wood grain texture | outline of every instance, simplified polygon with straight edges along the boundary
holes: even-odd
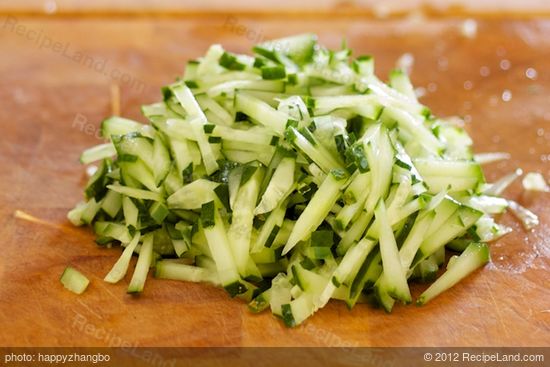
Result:
[[[485,167],[489,182],[518,167],[550,177],[550,129],[549,20],[512,21],[480,20],[477,38],[467,39],[460,35],[460,20],[396,20],[390,21],[230,18],[222,16],[178,19],[117,19],[27,18],[20,16],[15,20],[20,30],[0,25],[0,127],[0,236],[3,250],[0,263],[0,346],[98,346],[124,344],[151,346],[550,346],[550,193],[523,193],[518,182],[505,193],[540,215],[541,225],[527,233],[509,213],[499,220],[514,228],[514,233],[491,245],[493,262],[424,307],[397,306],[391,315],[360,304],[350,312],[343,303],[333,302],[300,327],[289,330],[268,313],[252,316],[241,301],[229,299],[225,292],[207,285],[148,279],[144,293],[137,297],[124,293],[128,278],[119,285],[108,285],[101,280],[120,254],[120,250],[96,247],[90,230],[71,227],[65,218],[67,212],[80,198],[85,176],[78,159],[81,150],[98,142],[94,134],[101,119],[110,113],[109,92],[112,82],[121,85],[122,115],[140,119],[139,106],[159,99],[159,88],[181,74],[185,61],[203,54],[211,43],[219,42],[231,51],[244,52],[261,39],[306,31],[318,32],[321,42],[336,48],[344,36],[357,54],[374,54],[379,76],[386,75],[402,52],[410,52],[415,58],[412,78],[415,84],[428,90],[422,101],[440,115],[465,115],[478,152],[505,151],[512,153],[512,160]],[[80,297],[65,290],[57,279],[69,263],[91,278],[91,287]],[[50,223],[32,223],[13,217],[18,209]],[[48,47],[28,36],[33,29],[52,41]],[[79,52],[91,59],[90,63],[77,62],[73,56]],[[539,72],[534,81],[525,76],[527,67]],[[507,103],[501,97],[506,89],[513,95]],[[64,54],[52,45],[57,42],[68,49]],[[426,286],[415,285],[412,292],[416,295]]]

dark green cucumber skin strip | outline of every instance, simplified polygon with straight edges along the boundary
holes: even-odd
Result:
[[[348,148],[345,152],[346,163],[347,163],[352,167],[358,168],[359,172],[364,173],[369,171],[369,166],[364,149],[362,143],[357,145],[353,145]]]
[[[228,184],[223,183],[214,189],[214,191],[217,196],[228,212],[231,212],[230,201]]]
[[[296,268],[296,266],[292,266],[291,269],[291,270],[295,284],[299,286],[301,288],[299,289],[305,290],[305,288],[303,284],[302,284]]]
[[[307,258],[304,258],[300,263],[300,264],[303,268],[307,270],[311,270],[313,269],[317,266],[311,259]]]
[[[243,284],[238,281],[235,282],[224,286],[224,288],[231,297],[234,297],[247,291],[247,287]]]
[[[220,58],[219,63],[219,64],[227,69],[232,70],[236,70],[238,71],[243,70],[247,67],[246,66],[238,61],[235,55],[229,54],[231,53],[224,52]]]
[[[244,167],[243,172],[241,177],[240,186],[242,186],[247,183],[249,179],[253,176],[258,168],[258,166],[249,164]]]
[[[150,210],[150,214],[153,220],[158,224],[162,224],[169,213],[169,211],[167,207],[164,203],[160,202],[156,202],[151,206]]]
[[[112,164],[112,160],[108,158],[103,160],[102,160],[96,172],[90,178],[86,186],[85,190],[85,194],[88,199],[93,198],[97,201],[101,200],[107,191],[107,185],[111,182],[107,177],[107,173],[111,172]]]
[[[261,295],[259,295],[250,302],[249,306],[249,310],[254,313],[259,313],[265,310],[269,307],[269,302]]]
[[[282,318],[284,322],[287,327],[295,327],[296,323],[294,318],[290,304],[283,304],[281,307],[282,314]]]
[[[265,246],[269,248],[272,246],[273,242],[277,235],[280,229],[280,227],[279,226],[275,226],[270,233],[267,240],[266,241]]]
[[[286,77],[285,67],[281,66],[265,66],[261,68],[262,76],[262,78],[266,80],[271,80],[282,79]]]
[[[200,216],[201,224],[203,228],[207,228],[215,225],[215,211],[216,209],[214,201],[210,201],[210,202],[203,204],[201,208],[201,212]]]
[[[332,247],[334,243],[334,232],[330,230],[317,230],[312,233],[311,238],[311,247]]]

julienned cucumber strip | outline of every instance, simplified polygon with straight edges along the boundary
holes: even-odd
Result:
[[[124,251],[104,280],[113,284],[124,279],[133,254],[139,255],[127,292],[142,293],[151,266],[156,278],[209,283],[223,287],[231,296],[246,300],[254,313],[269,308],[289,326],[297,326],[333,299],[345,301],[349,308],[367,298],[390,312],[396,302],[411,303],[410,281],[432,281],[444,263],[446,248],[462,253],[417,301],[418,305],[426,303],[488,261],[488,247],[480,242],[494,240],[510,231],[490,217],[512,207],[529,226],[536,224],[537,216],[519,205],[497,196],[520,174],[520,170],[492,184],[486,184],[478,156],[472,153],[472,139],[454,120],[437,118],[417,100],[409,76],[402,70],[391,71],[387,85],[374,75],[374,59],[368,55],[352,59],[350,49],[330,50],[318,44],[315,35],[303,34],[256,45],[253,57],[226,52],[220,45],[213,45],[202,58],[189,62],[182,78],[164,88],[162,101],[141,108],[150,125],[116,116],[104,120],[101,130],[105,140],[81,155],[82,164],[95,163],[98,167],[85,187],[85,200],[67,215],[73,225],[91,224],[101,245],[121,244]],[[72,291],[82,292],[89,281],[73,269],[68,267],[61,280]]]
[[[287,253],[300,241],[306,239],[313,231],[319,227],[342,192],[339,190],[345,185],[347,177],[343,171],[335,169],[329,174],[311,199],[298,219],[283,250],[283,255]]]
[[[475,270],[488,262],[490,258],[488,245],[481,243],[474,243],[476,242],[470,244],[458,258],[454,261],[453,265],[424,292],[419,297],[417,300],[417,305],[423,305],[446,290],[452,287]]]
[[[155,277],[159,278],[195,282],[209,282],[215,285],[220,285],[216,271],[212,270],[190,265],[178,263],[168,260],[163,261],[157,262],[156,266]]]
[[[380,200],[375,210],[375,216],[376,220],[379,224],[379,230],[380,234],[379,238],[382,261],[384,271],[382,276],[384,280],[384,285],[387,287],[386,292],[391,296],[404,302],[411,302],[411,297],[406,278],[405,270],[401,265],[398,248],[391,226],[383,200]]]
[[[253,226],[255,205],[258,200],[259,191],[264,171],[264,167],[256,167],[254,165],[245,167],[241,179],[241,185],[237,192],[233,207],[231,222],[227,233],[235,261],[240,274],[244,278],[251,276],[255,276],[261,279],[261,275],[255,264],[251,260],[250,256],[251,248],[251,238]],[[249,173],[252,169],[255,172]]]
[[[225,224],[219,212],[219,205],[212,201],[203,205],[201,209],[200,220],[200,225],[203,229],[209,249],[215,263],[221,285],[233,296],[244,293],[248,288],[242,283],[229,239]]]
[[[142,291],[153,259],[153,242],[154,238],[152,232],[143,237],[143,242],[141,246],[137,263],[131,280],[127,290],[128,293],[138,293]]]
[[[122,279],[126,274],[131,258],[139,242],[140,238],[140,234],[136,233],[132,239],[132,241],[127,245],[122,254],[109,273],[105,276],[104,281],[111,283],[116,283]]]
[[[254,210],[254,214],[258,215],[273,211],[284,199],[291,189],[294,183],[295,159],[291,158],[283,158],[280,162],[263,194],[259,204]]]

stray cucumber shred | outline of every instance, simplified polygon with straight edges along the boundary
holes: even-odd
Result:
[[[530,172],[525,175],[522,181],[523,188],[528,191],[550,192],[550,187],[547,183],[542,174],[537,172]]]
[[[471,139],[455,118],[438,118],[418,101],[407,73],[399,69],[391,71],[387,85],[374,74],[374,58],[367,56],[351,57],[351,49],[329,50],[318,44],[315,35],[304,34],[259,44],[253,48],[254,56],[232,54],[214,44],[203,57],[189,62],[182,78],[162,89],[163,101],[141,107],[148,124],[119,117],[107,118],[100,126],[104,142],[83,152],[81,162],[98,166],[85,187],[85,200],[67,215],[74,225],[92,225],[99,245],[120,244],[125,250],[104,280],[111,283],[120,282],[129,270],[132,255],[139,256],[128,287],[129,294],[143,292],[150,267],[157,278],[208,283],[225,288],[229,295],[247,301],[252,312],[260,312],[268,308],[288,326],[299,325],[332,299],[342,300],[351,308],[358,302],[373,301],[390,313],[396,301],[408,303],[414,302],[409,286],[412,281],[434,282],[415,302],[423,305],[489,261],[488,243],[509,232],[509,228],[496,224],[491,215],[504,212],[509,206],[532,227],[537,221],[536,216],[517,204],[497,196],[522,172],[518,171],[494,184],[486,183],[480,164],[509,157],[502,153],[473,156]],[[61,278],[66,287],[80,294],[89,281],[69,267]],[[445,267],[445,250],[460,253]],[[439,269],[448,268],[438,279]]]

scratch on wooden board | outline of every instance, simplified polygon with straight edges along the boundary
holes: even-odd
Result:
[[[108,295],[119,303],[119,304],[124,305],[124,302],[120,299],[122,298],[118,297],[109,290],[107,286],[103,283],[103,279],[102,279],[94,274],[92,276],[97,279],[97,280],[98,281],[93,284],[99,285]]]
[[[52,227],[59,227],[59,225],[55,223],[49,222],[45,220],[38,218],[23,211],[19,210],[15,210],[14,215],[15,218],[22,219],[31,222],[46,225]]]
[[[494,306],[498,320],[501,325],[506,337],[509,337],[509,334],[505,324],[503,321],[503,317],[500,313],[499,307],[496,301],[492,292],[491,287],[488,281],[486,280],[485,280],[490,297],[494,305]]]
[[[102,320],[103,318],[102,316],[89,307],[89,306],[79,299],[77,299],[78,302],[92,314],[98,318]]]
[[[79,232],[76,228],[68,227],[62,224],[52,222],[36,217],[21,210],[14,210],[14,217],[18,219],[24,220],[29,222],[43,225],[48,227],[66,231]]]

